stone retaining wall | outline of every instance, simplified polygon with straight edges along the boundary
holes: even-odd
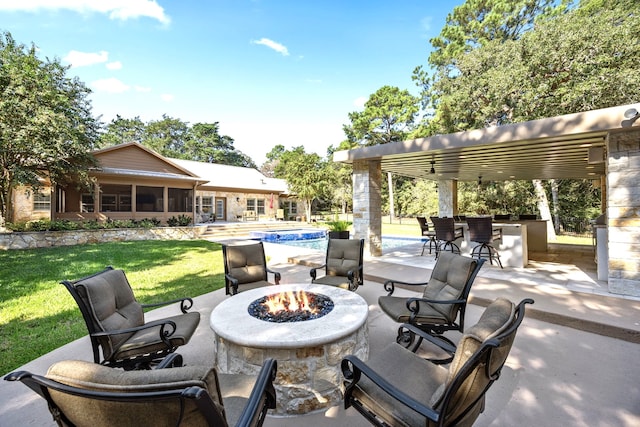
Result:
[[[23,232],[16,232],[0,233],[0,249],[4,250],[41,248],[61,246],[68,246],[92,243],[114,242],[121,241],[160,240],[190,240],[200,238],[206,230],[206,226],[191,226],[189,227],[169,227],[118,229],[85,230],[63,231]]]

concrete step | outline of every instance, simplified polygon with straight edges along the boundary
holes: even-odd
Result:
[[[267,222],[250,222],[228,223],[219,223],[209,224],[202,236],[203,238],[210,239],[225,237],[248,237],[252,231],[266,231],[287,230],[311,227],[306,223],[294,221],[271,221]]]

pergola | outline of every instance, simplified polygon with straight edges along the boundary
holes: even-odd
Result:
[[[382,173],[390,172],[399,175],[437,180],[440,189],[447,186],[455,192],[457,181],[486,181],[583,178],[601,181],[603,185],[603,205],[608,217],[609,286],[618,279],[626,294],[640,295],[640,249],[636,242],[640,240],[640,119],[640,104],[630,104],[526,122],[348,150],[334,153],[334,161],[352,164],[354,171],[354,231],[357,237],[365,239],[369,251],[374,257],[381,254],[380,240],[381,219],[379,190]],[[616,260],[616,254],[611,252],[622,244],[632,255]],[[616,237],[618,232],[635,237],[635,241],[626,243],[629,238]],[[441,214],[448,210],[440,193]]]

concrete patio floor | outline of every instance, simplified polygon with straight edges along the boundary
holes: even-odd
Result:
[[[527,297],[534,298],[535,304],[527,307],[527,314],[499,380],[488,393],[485,412],[477,419],[476,426],[613,426],[634,427],[640,425],[640,299],[618,297],[606,293],[606,285],[595,280],[595,265],[590,251],[566,251],[557,247],[544,254],[532,254],[530,266],[524,269],[503,269],[485,263],[472,289],[466,324],[473,325],[482,312],[483,307],[498,296],[504,296],[515,302]],[[392,250],[380,257],[365,260],[365,285],[356,291],[369,303],[369,334],[371,355],[395,340],[397,325],[386,317],[377,306],[377,298],[385,293],[381,283],[386,277],[409,281],[426,281],[435,262],[433,255],[420,256],[421,246],[415,244]],[[0,381],[0,426],[54,426],[44,401],[23,385]],[[213,334],[208,324],[211,310],[226,297],[222,289],[196,298],[194,306],[201,314],[201,323],[190,343],[179,350],[187,364],[213,364]],[[282,283],[309,283],[308,264],[320,264],[325,254],[280,245],[265,244],[270,267],[282,272]],[[354,410],[336,406],[321,412],[295,417],[268,417],[265,426],[345,426],[354,427],[370,425]],[[26,364],[21,369],[43,374],[54,361],[72,359],[92,360],[89,339],[84,337]],[[176,312],[176,308],[162,308],[147,314],[148,319],[160,318]],[[401,295],[415,295],[413,291],[398,289]],[[455,341],[460,335],[453,333],[449,337]]]

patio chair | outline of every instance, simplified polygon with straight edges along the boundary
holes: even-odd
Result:
[[[4,379],[10,381],[20,381],[46,400],[50,411],[59,426],[93,427],[128,426],[262,426],[268,409],[276,406],[276,396],[273,384],[277,369],[276,360],[266,359],[257,377],[244,375],[218,374],[214,368],[207,366],[195,366],[177,367],[147,371],[124,371],[77,360],[60,361],[51,366],[44,377],[25,371],[19,371],[8,374]]]
[[[424,253],[425,249],[428,243],[429,253],[431,255],[432,249],[436,250],[437,246],[435,230],[431,230],[427,221],[426,217],[416,217],[421,229],[421,233],[423,237],[428,237],[428,241],[424,242],[421,254],[421,257]]]
[[[193,305],[191,298],[184,298],[153,304],[140,304],[135,297],[124,271],[109,266],[97,273],[74,281],[65,280],[61,282],[73,297],[81,312],[89,333],[93,351],[94,362],[111,367],[121,367],[126,370],[135,369],[147,369],[174,351],[179,347],[188,343],[199,323],[200,312],[187,312]],[[162,306],[179,302],[181,314],[150,322],[145,322],[143,309]]]
[[[503,268],[499,253],[493,244],[494,241],[502,239],[502,228],[493,228],[493,221],[491,217],[471,217],[467,219],[469,236],[469,240],[478,244],[472,248],[471,255],[472,258],[488,258],[491,264],[496,260],[501,269]]]
[[[273,270],[267,267],[263,242],[253,242],[249,243],[239,243],[222,245],[225,275],[225,290],[227,295],[234,295],[240,292],[260,287],[273,285],[268,280],[268,274],[271,273],[274,277],[274,282],[277,286],[281,279],[281,273]]]
[[[444,332],[455,330],[463,333],[466,307],[470,289],[485,259],[474,259],[447,252],[443,252],[437,260],[428,282],[405,282],[397,280],[387,280],[383,285],[388,294],[378,298],[378,303],[383,312],[396,322],[401,324],[408,323],[413,325],[429,334],[449,340],[443,336]],[[412,288],[419,286],[424,287],[422,297],[398,297],[393,295],[396,286]],[[415,335],[406,332],[401,326],[398,331],[397,342],[407,347],[411,346],[415,340]],[[420,346],[420,339],[414,346]]]
[[[312,283],[334,286],[353,291],[357,290],[358,287],[363,285],[363,261],[364,239],[333,239],[329,238],[327,247],[325,264],[310,270],[311,282]],[[324,268],[324,276],[318,276],[318,271]]]
[[[446,217],[430,217],[432,223],[433,223],[436,235],[437,244],[436,247],[436,259],[441,251],[449,251],[460,255],[460,248],[455,242],[456,240],[464,237],[463,227],[456,227],[455,224],[454,218]]]
[[[345,409],[352,406],[372,424],[379,426],[471,426],[484,410],[486,393],[499,377],[514,341],[518,329],[524,317],[526,304],[534,301],[530,299],[522,300],[516,308],[508,299],[500,298],[490,304],[483,313],[478,322],[463,335],[455,349],[424,333],[424,339],[454,354],[448,366],[434,363],[394,343],[373,354],[366,363],[351,354],[342,360],[342,367],[345,387],[344,400]],[[415,328],[415,334],[423,332]]]

